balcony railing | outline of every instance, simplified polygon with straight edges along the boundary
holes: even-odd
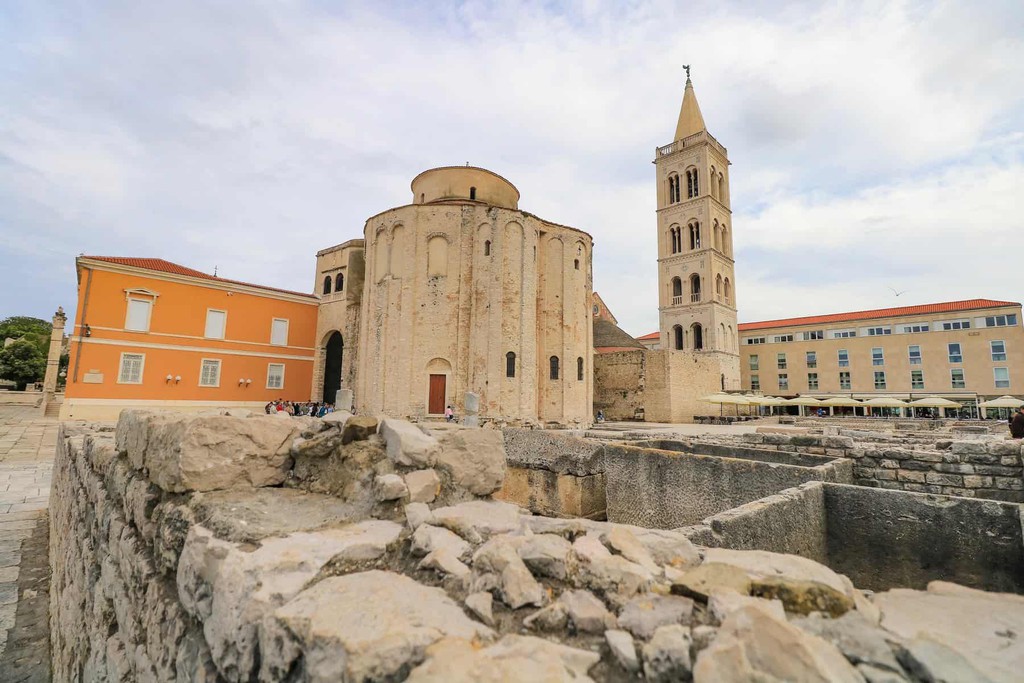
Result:
[[[673,296],[672,299],[672,305],[681,305],[683,302],[683,298],[685,298],[681,295],[677,295],[679,296]]]
[[[691,295],[691,302],[700,302],[701,298],[701,297],[700,293],[695,293]]]
[[[702,131],[695,134],[656,149],[656,157],[668,156],[676,151],[692,146],[701,142],[708,141],[711,145],[719,150],[723,155],[727,155],[726,149],[712,136],[706,131]]]

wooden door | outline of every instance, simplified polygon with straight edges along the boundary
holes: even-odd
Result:
[[[429,389],[428,414],[443,414],[446,407],[445,403],[446,391],[446,375],[440,374],[431,374],[429,377]]]

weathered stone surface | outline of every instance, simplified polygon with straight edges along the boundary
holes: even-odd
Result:
[[[569,542],[560,536],[549,534],[537,534],[527,539],[519,549],[520,556],[534,574],[560,579],[566,579],[571,561],[572,546]]]
[[[576,683],[587,683],[592,681],[586,672],[601,659],[598,654],[561,645],[530,636],[507,635],[495,644],[481,649],[466,641],[449,638],[427,648],[427,661],[412,671],[407,681],[411,683],[495,683],[513,681],[534,681]]]
[[[460,579],[467,579],[471,573],[470,569],[448,548],[439,548],[426,555],[418,564],[418,569],[432,569],[446,575],[450,575]]]
[[[747,596],[730,591],[713,592],[708,601],[708,612],[714,621],[720,624],[733,612],[742,607],[753,604],[759,605],[768,610],[778,618],[784,620],[786,616],[783,604],[780,600],[767,600],[763,598]]]
[[[610,629],[605,632],[605,638],[613,658],[625,669],[629,672],[636,672],[640,670],[640,663],[638,658],[634,641],[629,632],[621,630]]]
[[[425,433],[415,425],[405,420],[390,418],[385,418],[379,424],[379,432],[386,442],[386,450],[388,458],[397,465],[423,468],[428,467],[433,467],[440,451],[440,445],[434,437]]]
[[[603,535],[603,540],[610,548],[630,561],[640,565],[651,572],[660,572],[659,568],[646,548],[627,527],[620,525],[614,525]]]
[[[736,551],[712,547],[705,555],[705,563],[728,564],[745,571],[751,581],[751,594],[771,599],[776,598],[781,599],[787,610],[801,614],[807,614],[813,611],[826,611],[835,616],[839,616],[853,607],[852,591],[839,575],[823,565],[802,557],[759,551]]]
[[[648,529],[623,525],[618,525],[630,531],[647,551],[658,565],[666,565],[682,569],[697,566],[701,561],[700,555],[691,541],[682,533],[678,531],[655,529]]]
[[[432,513],[429,507],[423,503],[411,503],[405,506],[404,510],[409,528],[415,530],[422,524],[432,520]]]
[[[1020,679],[1020,672],[1024,670],[1024,649],[1021,645],[1021,636],[1024,632],[1024,596],[982,592],[943,582],[932,582],[927,592],[904,589],[895,589],[875,595],[874,602],[881,612],[881,627],[908,642],[925,638],[940,644],[965,660],[972,667],[992,681],[1012,681]],[[940,651],[933,645],[922,645],[922,662],[937,662],[927,655]]]
[[[452,506],[437,508],[432,511],[432,523],[450,529],[472,543],[479,543],[494,535],[512,532],[520,529],[522,513],[518,506],[497,501],[469,501]]]
[[[338,429],[327,429],[316,434],[310,438],[297,437],[292,441],[291,452],[294,457],[320,458],[325,457],[342,445],[342,432]]]
[[[674,624],[689,625],[693,609],[693,601],[686,597],[654,595],[649,594],[636,597],[625,604],[618,616],[618,628],[627,630],[635,636],[645,640],[651,638],[659,627]]]
[[[236,418],[225,416],[196,416],[176,413],[154,414],[144,415],[139,421],[126,420],[126,430],[141,432],[125,436],[133,464],[138,463],[148,469],[150,481],[168,492],[205,491],[243,487],[277,486],[284,482],[292,463],[290,452],[291,443],[301,430],[298,420],[280,421],[267,416]],[[144,448],[144,458],[137,453],[140,446]]]
[[[747,605],[733,612],[722,626],[715,641],[699,653],[693,673],[695,682],[743,683],[756,680],[773,681],[802,681],[818,683],[863,683],[863,678],[833,645],[779,619],[768,609],[760,605]]]
[[[908,669],[917,679],[925,681],[969,681],[973,683],[995,683],[995,679],[989,678],[970,660],[959,650],[943,642],[924,635],[907,643],[901,654],[901,659]],[[1016,680],[1020,680],[1019,675]]]
[[[499,587],[502,601],[513,609],[529,605],[542,606],[547,600],[547,594],[542,585],[537,582],[518,554],[518,549],[526,539],[521,537],[513,538],[506,535],[486,541],[473,555],[473,567],[479,572],[495,574],[499,577]]]
[[[374,484],[376,498],[380,501],[388,501],[401,499],[407,497],[409,492],[406,484],[402,477],[396,474],[384,474],[376,477]]]
[[[607,609],[604,604],[590,592],[585,590],[570,590],[563,593],[559,598],[559,602],[565,606],[568,617],[577,631],[592,633],[602,633],[606,630],[615,626],[616,622],[615,618]]]
[[[647,680],[653,683],[665,683],[689,679],[691,671],[691,663],[690,654],[691,640],[689,628],[678,624],[659,627],[652,638],[643,648],[644,666],[644,674]]]
[[[354,416],[346,410],[335,410],[334,412],[328,413],[321,418],[319,418],[322,422],[334,425],[338,427],[343,427]]]
[[[706,603],[712,593],[730,591],[743,595],[748,595],[750,590],[751,582],[750,576],[745,569],[729,564],[707,561],[699,566],[678,574],[674,573],[669,577],[672,581],[672,592],[697,599]]]
[[[826,619],[818,615],[793,619],[792,623],[807,632],[822,638],[836,646],[850,662],[856,665],[864,664],[879,672],[885,672],[903,677],[903,670],[886,640],[884,631],[873,625],[858,612],[852,611],[837,619]]]
[[[241,542],[253,542],[272,536],[283,536],[298,531],[310,531],[330,526],[338,526],[354,519],[357,514],[353,506],[335,497],[286,488],[264,488],[252,490],[244,489],[196,493],[188,503],[195,516],[220,539]]]
[[[528,628],[541,631],[554,632],[562,632],[568,627],[569,621],[567,608],[562,602],[556,602],[535,612],[523,620],[523,625]]]
[[[442,548],[453,554],[456,558],[465,559],[471,555],[471,546],[459,536],[446,529],[428,524],[421,524],[416,529],[411,538],[411,550],[414,555],[425,555]]]
[[[414,503],[432,503],[440,491],[441,481],[434,469],[424,469],[411,472],[404,475],[405,484],[408,488],[409,496],[409,500]]]
[[[493,597],[491,593],[486,591],[479,591],[468,595],[464,601],[467,608],[485,624],[492,627],[496,626],[493,612]]]
[[[637,564],[629,561],[621,556],[612,555],[599,539],[597,533],[589,533],[576,539],[572,547],[578,563],[580,576],[584,584],[593,589],[619,593],[629,596],[644,590],[649,587],[653,578],[652,572]]]
[[[489,495],[500,488],[504,479],[506,468],[504,441],[501,431],[484,429],[457,429],[434,433],[440,442],[440,451],[437,456],[437,469],[446,474],[455,488],[465,490],[476,496]]]
[[[442,590],[424,586],[404,576],[382,571],[370,571],[326,579],[303,591],[269,615],[263,622],[260,639],[262,658],[260,675],[265,681],[286,679],[320,681],[398,680],[426,657],[427,647],[444,637],[451,636],[468,640],[492,638],[494,633],[490,629],[469,619]]]
[[[351,416],[345,420],[341,430],[342,444],[346,445],[354,441],[363,441],[368,439],[377,432],[379,425],[377,418],[368,416]]]

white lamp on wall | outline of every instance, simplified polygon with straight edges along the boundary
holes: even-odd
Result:
[[[166,382],[169,383],[172,381],[173,377],[170,373],[166,377]]]
[[[246,379],[246,385],[248,385],[252,383],[252,380],[250,379]]]
[[[245,384],[245,380],[242,378],[241,377],[238,381],[238,385],[241,386]]]
[[[175,383],[180,383],[181,379],[182,379],[180,375],[179,375],[175,377]]]

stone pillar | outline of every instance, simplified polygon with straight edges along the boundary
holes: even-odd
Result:
[[[349,389],[340,389],[336,391],[335,411],[342,411],[353,412],[354,394],[353,390]]]
[[[58,308],[52,319],[52,329],[43,388],[43,398],[40,405],[40,410],[44,415],[48,405],[54,401],[58,376],[60,358],[66,321],[66,316],[62,307]]]
[[[479,410],[480,398],[478,394],[471,392],[467,392],[464,397],[464,401],[465,415],[463,419],[463,424],[472,427],[479,427]]]

